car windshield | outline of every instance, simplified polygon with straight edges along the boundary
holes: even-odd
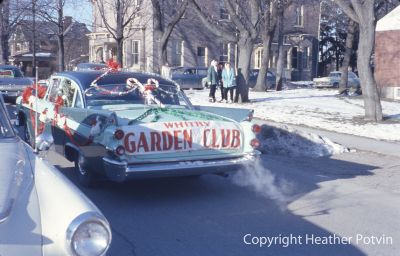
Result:
[[[177,90],[176,87],[169,85],[161,85],[157,88],[153,87],[142,92],[139,88],[131,88],[124,84],[117,84],[111,85],[92,86],[85,91],[85,95],[87,106],[93,106],[112,105],[121,104],[152,105],[157,105],[161,104],[166,105],[182,106],[186,108],[190,107],[188,100],[182,92]]]
[[[0,68],[0,78],[8,78],[23,77],[22,73],[17,69],[7,68]]]
[[[3,103],[2,104],[0,100],[0,139],[3,138],[7,138],[14,137],[14,133],[11,126],[9,119]]]

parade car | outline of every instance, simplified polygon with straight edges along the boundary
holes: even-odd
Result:
[[[0,91],[4,96],[4,98],[14,101],[21,93],[25,88],[33,84],[33,80],[29,78],[24,77],[24,76],[18,67],[9,65],[0,65]]]
[[[110,227],[106,219],[91,201],[57,170],[35,154],[30,146],[23,142],[15,133],[10,123],[4,103],[0,95],[0,233],[0,255],[28,255],[32,256],[63,255],[83,256],[90,255],[105,255],[111,242],[111,232]]]
[[[50,134],[54,142],[55,150],[74,163],[80,182],[84,185],[93,185],[99,176],[103,176],[113,181],[121,182],[134,177],[192,176],[210,173],[225,174],[253,161],[260,154],[256,149],[259,145],[256,135],[260,130],[260,126],[251,124],[253,111],[210,107],[193,106],[177,83],[155,74],[136,72],[122,72],[108,71],[104,73],[91,71],[93,72],[64,72],[53,75],[50,79],[50,84],[46,92],[40,88],[32,88],[24,93],[18,104],[18,119],[25,128],[26,140],[32,144],[35,134]],[[35,113],[39,117],[35,120]]]

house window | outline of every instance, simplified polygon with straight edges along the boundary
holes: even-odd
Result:
[[[132,58],[132,66],[135,65],[139,65],[140,44],[140,41],[138,40],[132,40],[132,44],[131,46],[132,52],[131,50]]]
[[[303,68],[306,69],[307,69],[309,65],[308,66],[310,52],[309,47],[305,47],[303,53]]]
[[[292,56],[291,64],[293,69],[298,69],[298,51],[297,47],[293,47],[292,49],[291,58]]]
[[[206,66],[207,58],[207,48],[205,47],[197,47],[197,64],[200,66]]]
[[[295,8],[297,9],[295,9],[296,15],[296,19],[295,26],[304,26],[304,6],[302,5]]]
[[[229,60],[229,44],[225,43],[221,43],[220,46],[220,59],[219,57],[220,62],[228,62]]]
[[[225,7],[224,0],[220,0],[219,2],[220,14],[220,19],[223,20],[229,20],[230,18],[228,11]]]
[[[256,49],[255,54],[255,69],[260,69],[261,67],[262,57],[263,53],[263,49],[260,47]]]

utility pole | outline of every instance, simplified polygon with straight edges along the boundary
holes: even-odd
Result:
[[[32,75],[33,77],[36,73],[36,0],[32,0]]]

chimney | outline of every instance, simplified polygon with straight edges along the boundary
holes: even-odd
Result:
[[[63,21],[64,25],[64,30],[68,28],[72,23],[72,17],[70,16],[65,16]]]

